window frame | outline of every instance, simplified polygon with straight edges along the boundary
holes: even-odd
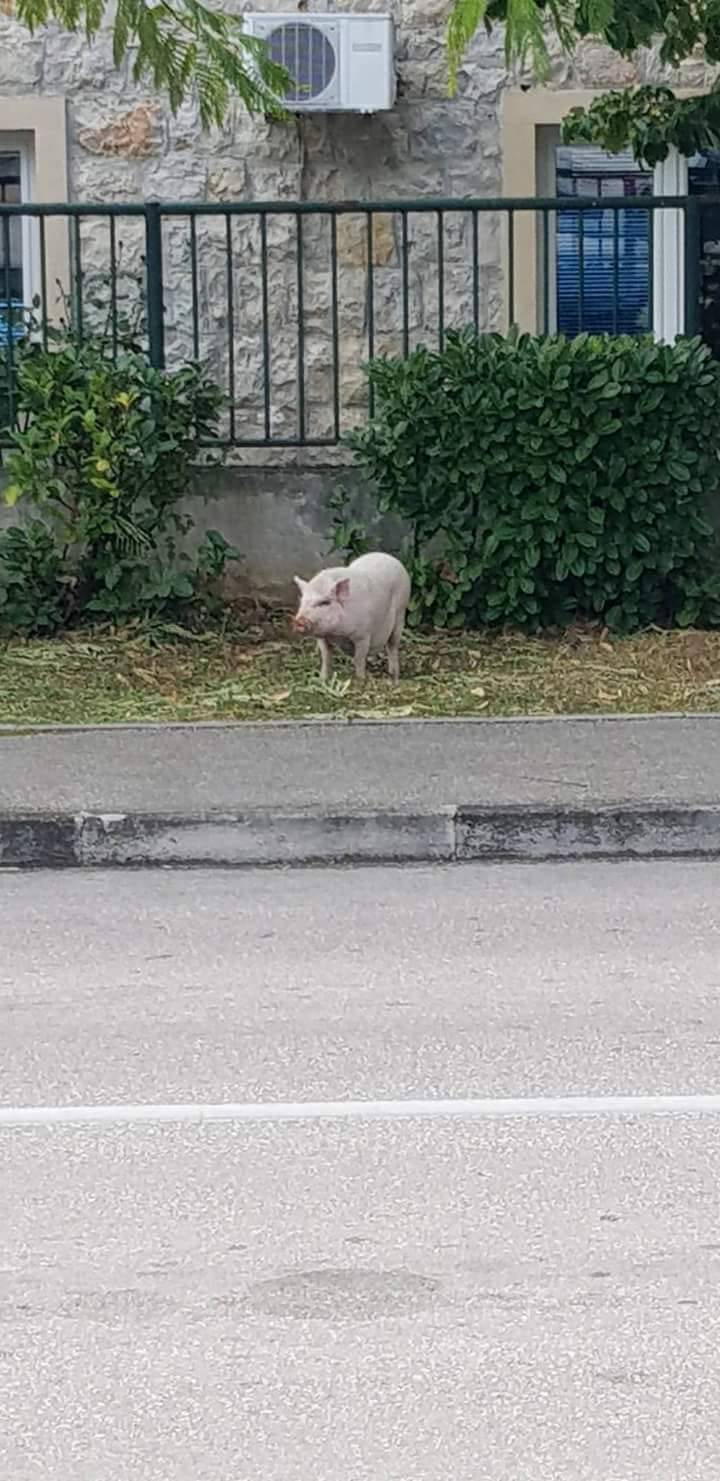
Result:
[[[21,220],[21,244],[22,300],[24,308],[29,308],[38,289],[37,278],[37,228],[31,217],[23,216]],[[32,203],[33,182],[32,177],[32,136],[25,132],[8,132],[3,129],[0,133],[0,152],[11,154],[17,154],[19,158],[21,203]],[[4,288],[0,269],[0,299],[4,298]]]
[[[554,149],[548,149],[550,139],[557,142],[561,122],[572,108],[587,107],[607,89],[565,90],[539,89],[508,89],[503,97],[501,125],[504,194],[509,197],[555,196]],[[653,227],[653,334],[658,341],[671,343],[684,328],[684,239],[682,210],[656,212]],[[516,274],[515,322],[524,332],[542,332],[539,286],[543,279],[542,237],[534,211],[524,211],[516,214],[514,246],[516,262],[528,263],[528,270]],[[654,170],[653,195],[687,195],[687,161],[674,149],[666,161]],[[554,288],[553,257],[546,266],[551,288],[550,308],[552,316]],[[677,97],[692,97],[698,90],[677,89]],[[550,240],[554,243],[554,217],[550,217]],[[503,264],[507,281],[507,247],[505,243]]]
[[[0,96],[0,139],[2,147],[21,153],[21,194],[30,204],[45,203],[63,204],[69,202],[68,179],[67,109],[63,96]],[[45,261],[48,302],[46,306],[48,322],[59,321],[63,312],[63,292],[54,292],[57,283],[66,294],[70,284],[70,260],[68,218],[59,215],[47,218],[45,225]],[[23,296],[27,307],[40,289],[40,231],[37,218],[23,217]],[[25,267],[27,253],[27,276]]]

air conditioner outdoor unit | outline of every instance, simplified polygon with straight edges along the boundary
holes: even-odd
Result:
[[[389,15],[371,13],[309,14],[298,12],[266,13],[249,12],[244,17],[248,33],[265,41],[272,59],[285,67],[294,82],[282,100],[291,112],[349,111],[362,113],[389,110],[395,101],[395,77],[393,51],[393,23]]]

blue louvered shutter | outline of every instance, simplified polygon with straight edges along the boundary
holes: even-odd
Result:
[[[599,209],[580,212],[569,210],[557,213],[556,264],[557,330],[572,336],[580,332],[634,334],[647,332],[650,324],[650,214],[640,210],[616,211]],[[652,193],[652,176],[638,167],[629,154],[613,156],[591,147],[558,148],[556,158],[557,195],[572,197],[633,196]]]

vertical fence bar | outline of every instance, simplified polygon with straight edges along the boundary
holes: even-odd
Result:
[[[271,438],[271,385],[268,268],[267,216],[263,211],[260,216],[260,248],[262,333],[263,373],[263,402],[264,436],[268,443]]]
[[[509,208],[507,215],[508,225],[508,329],[513,327],[515,319],[515,214],[513,209]]]
[[[403,356],[407,357],[409,353],[409,251],[408,228],[408,212],[403,210],[401,220],[402,287],[402,350]]]
[[[367,316],[368,338],[368,357],[371,362],[374,358],[375,349],[374,292],[374,255],[373,224],[372,211],[367,211],[366,216],[367,272]],[[371,378],[369,385],[369,415],[373,417],[375,400],[374,395],[374,386]]]
[[[229,410],[229,430],[231,442],[235,443],[236,429],[234,331],[234,291],[233,260],[232,218],[229,212],[225,212],[226,258],[226,296],[228,327],[228,392],[230,405]]]
[[[297,326],[298,408],[298,434],[301,444],[306,442],[305,359],[304,292],[304,243],[302,214],[298,213],[296,217],[296,266],[297,298]]]
[[[72,279],[74,307],[74,328],[78,338],[82,341],[84,324],[83,303],[83,279],[82,256],[81,227],[81,218],[76,214],[73,218],[73,260]]]
[[[197,252],[197,230],[196,217],[194,213],[190,217],[190,242],[191,276],[192,324],[193,348],[193,359],[197,362],[200,358],[199,311],[198,273]]]
[[[11,251],[10,234],[10,217],[3,214],[2,225],[4,279],[3,293],[4,299],[5,359],[7,397],[7,426],[13,427],[15,419],[15,407],[13,317],[10,272],[10,255]]]
[[[46,218],[41,214],[39,221],[40,258],[40,289],[42,324],[42,339],[43,349],[47,351],[48,343],[48,298],[47,265]]]
[[[115,216],[111,215],[109,219],[110,261],[110,295],[111,335],[113,360],[117,360],[118,348],[118,325],[117,280],[118,272]]]
[[[585,218],[582,209],[579,214],[578,261],[578,292],[577,299],[578,321],[578,333],[583,333],[584,317],[584,287],[585,265],[584,222]]]
[[[613,222],[613,295],[612,318],[613,333],[618,334],[619,316],[619,216],[619,209],[613,209],[611,213]]]
[[[473,321],[475,332],[479,333],[480,315],[479,272],[479,235],[478,210],[474,208],[472,214],[472,245],[473,267]]]
[[[441,353],[444,346],[445,325],[444,320],[445,307],[444,278],[444,214],[442,210],[438,210],[436,214],[437,236],[438,303],[438,348]]]
[[[340,371],[339,338],[338,287],[337,237],[337,219],[334,213],[330,215],[331,281],[331,318],[333,381],[333,414],[334,436],[337,442],[340,437]]]
[[[698,197],[688,196],[684,203],[684,280],[685,300],[684,331],[686,336],[693,337],[699,334],[701,329],[700,299],[701,289],[701,236],[700,203]]]
[[[163,369],[165,365],[163,286],[163,264],[162,219],[160,205],[155,201],[149,201],[145,208],[146,264],[148,343],[150,364],[157,369]]]
[[[542,280],[543,292],[542,315],[542,332],[547,336],[550,332],[550,247],[549,212],[547,208],[542,208]]]

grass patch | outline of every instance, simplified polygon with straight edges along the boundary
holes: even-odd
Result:
[[[720,633],[649,632],[633,638],[614,639],[595,631],[574,631],[560,636],[531,639],[512,635],[407,635],[403,645],[403,679],[398,687],[388,684],[379,661],[363,689],[351,680],[350,664],[339,658],[331,686],[321,686],[314,644],[288,640],[284,623],[249,628],[241,637],[213,634],[156,643],[139,633],[76,635],[50,640],[13,641],[0,650],[0,724],[261,720],[311,717],[498,716],[607,712],[690,711],[720,712]]]

